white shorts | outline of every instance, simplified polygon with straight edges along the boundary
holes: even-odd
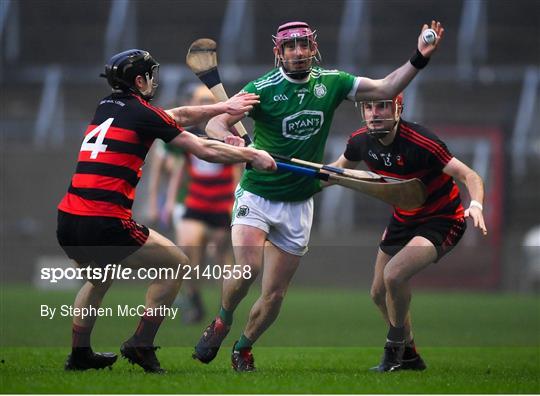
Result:
[[[313,198],[303,201],[286,202],[269,200],[244,190],[239,186],[235,193],[236,199],[233,211],[232,225],[249,225],[260,229],[267,233],[267,239],[273,244],[282,250],[293,255],[302,256],[307,252],[310,234],[313,218]]]

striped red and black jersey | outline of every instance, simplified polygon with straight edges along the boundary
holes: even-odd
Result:
[[[235,188],[234,171],[234,165],[229,165],[218,163],[211,163],[198,158],[190,153],[187,158],[188,171],[190,180],[187,195],[184,203],[187,208],[210,213],[231,213],[234,202],[234,192]]]
[[[444,143],[433,133],[420,125],[401,120],[398,127],[395,139],[390,145],[384,146],[380,141],[369,136],[366,127],[360,129],[353,133],[349,139],[344,155],[347,160],[354,161],[364,161],[370,170],[380,175],[403,179],[419,178],[426,186],[428,196],[423,206],[413,210],[405,210],[395,207],[393,217],[400,222],[420,222],[434,217],[455,219],[463,217],[464,211],[461,201],[459,189],[453,178],[441,171],[453,157]]]
[[[67,193],[59,204],[58,209],[72,214],[86,216],[103,216],[129,219],[132,215],[132,207],[135,196],[135,190],[142,174],[142,167],[149,149],[156,138],[169,142],[183,131],[165,111],[152,105],[137,95],[130,93],[115,93],[100,101],[93,119],[86,129],[78,158],[77,166]]]

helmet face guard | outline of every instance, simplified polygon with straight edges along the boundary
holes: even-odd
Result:
[[[152,98],[158,85],[159,77],[159,65],[148,51],[133,49],[122,52],[111,57],[105,66],[105,73],[100,76],[106,77],[109,84],[114,90],[126,91],[130,90],[140,95],[148,101]],[[148,87],[142,92],[138,90],[135,84],[135,79],[139,75],[145,77]]]
[[[376,139],[382,139],[388,135],[394,128],[399,121],[403,110],[403,95],[401,94],[390,100],[369,101],[355,102],[355,106],[360,110],[362,120],[368,128],[367,135]],[[366,110],[371,113],[371,117],[366,117]],[[389,122],[393,122],[389,128],[388,124]],[[377,114],[382,114],[382,116],[378,116]]]
[[[150,71],[145,73],[145,77],[147,84],[147,89],[144,91],[140,91],[143,96],[146,100],[153,98],[154,95],[159,84],[159,65],[157,64],[151,67]]]
[[[308,24],[304,22],[289,22],[278,27],[277,33],[273,38],[273,42],[277,51],[275,54],[275,67],[283,66],[283,67],[288,75],[305,75],[311,71],[313,61],[320,62],[321,58],[316,41],[316,31],[312,31]],[[289,42],[293,42],[295,47],[301,42],[307,42],[310,49],[310,52],[314,50],[317,52],[313,55],[306,58],[291,60],[284,60],[284,45]],[[306,67],[303,69],[293,70],[289,65],[292,63],[302,63],[306,62]]]

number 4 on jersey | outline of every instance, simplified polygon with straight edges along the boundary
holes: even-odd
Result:
[[[85,137],[82,143],[80,151],[91,151],[90,159],[96,159],[100,152],[105,152],[107,148],[107,145],[103,144],[104,139],[106,134],[114,119],[115,118],[109,118],[101,124],[89,132]],[[97,135],[96,139],[94,143],[88,142]]]

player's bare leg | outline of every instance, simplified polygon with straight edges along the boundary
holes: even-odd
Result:
[[[379,249],[376,260],[373,279],[370,292],[371,298],[374,303],[381,312],[385,321],[390,324],[387,311],[386,304],[386,289],[384,283],[384,268],[388,262],[392,257],[383,252]]]
[[[180,226],[182,232],[178,240],[179,246],[181,246],[185,253],[189,258],[192,266],[199,265],[203,262],[204,256],[204,249],[207,242],[207,233],[205,224],[199,221],[190,219],[183,219]]]
[[[76,308],[100,307],[104,296],[110,287],[113,281],[112,279],[108,279],[107,281],[103,282],[97,279],[96,280],[88,281],[82,286],[77,295],[74,302],[73,307]],[[89,315],[83,317],[80,315],[75,315],[73,318],[73,324],[82,327],[93,328],[97,316]],[[88,264],[77,265],[82,268],[88,267],[88,265],[95,266],[95,263],[86,263]],[[81,312],[76,310],[75,312]]]
[[[262,286],[261,295],[251,309],[248,321],[243,333],[240,338],[235,344],[233,348],[232,359],[232,366],[237,371],[255,371],[254,359],[251,353],[251,346],[270,326],[274,322],[278,315],[285,295],[291,280],[295,273],[300,263],[301,256],[293,255],[282,250],[267,241],[265,246],[264,255],[264,268],[262,278]]]
[[[213,231],[212,235],[211,240],[215,245],[215,261],[221,265],[233,265],[234,263],[232,252],[231,243],[231,234],[229,229],[223,228],[218,228]]]
[[[223,341],[229,332],[232,321],[233,312],[241,301],[247,295],[249,288],[257,277],[260,271],[262,266],[264,246],[266,238],[266,232],[255,227],[244,225],[234,225],[232,228],[232,240],[233,248],[236,264],[241,267],[243,275],[246,265],[250,268],[251,276],[247,277],[242,276],[237,279],[232,278],[223,280],[221,307],[219,315],[215,319],[205,330],[202,336],[196,346],[192,357],[202,362],[207,363],[211,362],[216,356]]]
[[[167,239],[151,229],[150,234],[145,244],[134,253],[122,261],[123,265],[133,268],[169,268],[176,269],[177,265],[183,265],[188,263],[187,257]],[[81,370],[89,368],[100,368],[112,365],[116,359],[116,355],[109,353],[95,354],[90,347],[90,336],[96,317],[92,316],[82,317],[75,316],[73,320],[73,348],[65,367],[69,370]],[[181,277],[177,279],[169,279],[165,278],[153,280],[148,287],[145,306],[149,309],[165,306],[169,307],[177,294],[181,281]],[[74,304],[75,308],[99,307],[104,296],[112,283],[111,278],[105,282],[98,279],[85,283],[77,295]],[[139,324],[136,334],[132,339],[136,341],[136,345],[147,349],[152,347],[154,337],[164,317],[152,317],[144,315]],[[140,364],[148,371],[161,371],[152,349],[150,355],[150,363]],[[89,264],[85,264],[81,267],[85,267]]]
[[[155,354],[157,348],[153,344],[155,336],[164,318],[161,314],[157,316],[152,308],[170,307],[176,296],[181,284],[183,271],[179,271],[178,279],[171,277],[165,277],[151,281],[146,294],[146,312],[142,317],[133,336],[122,345],[121,350],[122,355],[132,363],[140,365],[146,372],[162,373],[163,371]],[[151,230],[146,242],[142,247],[122,261],[122,264],[134,268],[170,268],[175,271],[179,265],[182,267],[189,264],[187,256],[169,240],[155,231]]]
[[[189,259],[173,242],[150,228],[150,234],[145,244],[135,252],[122,261],[122,265],[133,268],[169,268],[175,270],[180,266],[189,265]],[[148,308],[156,308],[162,306],[170,306],[174,300],[181,284],[183,272],[181,270],[177,279],[173,277],[165,277],[151,281],[147,291],[145,306]]]
[[[386,297],[386,302],[389,318],[393,327],[404,327],[410,304],[411,296],[409,281],[414,275],[435,261],[437,257],[437,252],[433,244],[424,237],[416,236],[386,264],[384,271],[384,281],[387,292]]]
[[[232,271],[236,268],[241,270],[241,266],[237,265],[235,268],[235,262],[233,256],[233,252],[231,242],[231,235],[230,228],[217,228],[211,230],[209,242],[205,251],[213,265],[217,265],[223,268],[227,268]],[[222,284],[222,280],[216,280],[221,284]]]
[[[376,260],[373,279],[370,292],[372,300],[380,311],[386,323],[390,326],[390,322],[386,305],[386,288],[384,282],[384,270],[386,265],[392,257],[379,249]],[[408,312],[404,323],[406,344],[412,344],[413,340],[413,334],[410,316],[410,312]]]
[[[255,280],[262,269],[264,253],[264,248],[267,235],[264,231],[252,226],[244,225],[234,225],[232,228],[232,242],[236,266],[239,265],[243,270],[244,266],[249,266],[251,270],[251,276],[247,279],[241,277],[238,279],[231,278],[223,281],[222,298],[222,307],[228,311],[234,311],[238,305],[247,294],[251,285]]]
[[[97,317],[93,315],[87,315],[83,317],[82,314],[73,316],[72,329],[72,351],[65,364],[65,370],[84,370],[92,368],[100,369],[101,368],[110,367],[117,359],[117,355],[111,352],[97,353],[93,352],[90,341],[91,333]],[[99,308],[104,296],[112,283],[112,279],[105,282],[98,280],[87,281],[80,289],[75,299],[73,306],[76,310],[75,312],[82,312],[81,308]],[[95,266],[95,263],[88,263],[82,264],[76,263],[81,269],[89,266]]]
[[[191,219],[183,219],[180,223],[181,234],[179,234],[178,243],[184,250],[185,254],[189,257],[192,267],[202,266],[204,262],[205,253],[207,242],[207,227],[203,222]],[[184,296],[182,299],[186,302],[183,312],[183,321],[186,323],[196,323],[202,320],[204,315],[204,309],[200,294],[200,281],[194,277],[186,282],[183,290]]]
[[[300,263],[301,256],[293,255],[278,248],[268,241],[265,246],[264,259],[264,268],[262,278],[262,288],[261,295],[251,309],[248,322],[243,333],[254,343],[275,320],[279,313],[283,299],[287,291],[289,284],[297,269]]]
[[[392,257],[379,250],[377,257],[371,292],[372,298],[382,313],[390,329],[387,338],[384,355],[381,364],[373,369],[377,371],[391,371],[398,369],[424,370],[426,366],[423,360],[417,352],[413,339],[409,306],[411,298],[410,290],[408,282],[412,276],[424,268],[436,259],[436,251],[433,245],[427,239],[420,237],[415,237],[402,250]],[[399,315],[397,321],[395,315]]]

